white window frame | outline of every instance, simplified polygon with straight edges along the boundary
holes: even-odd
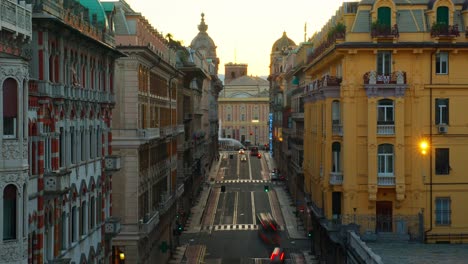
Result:
[[[17,136],[17,123],[16,125],[17,118],[13,118],[13,134],[7,134],[3,134],[3,138],[8,139],[15,139]],[[3,132],[4,133],[5,133],[5,128],[4,124],[2,124],[4,129]]]
[[[378,176],[387,177],[395,176],[394,175],[394,160],[395,162],[394,155],[394,150],[393,145],[389,144],[387,145],[391,145],[393,149],[393,153],[384,153],[380,152],[380,148],[378,151]],[[383,144],[386,145],[388,144]]]
[[[444,51],[441,52],[437,53],[436,54],[436,62],[435,73],[439,75],[446,75],[448,74],[449,66],[449,56],[448,52]],[[437,70],[437,66],[439,67],[439,71]]]
[[[435,202],[436,206],[435,211],[435,219],[436,225],[451,225],[451,201],[450,197],[437,197]]]
[[[391,105],[382,104],[382,103],[388,101],[386,100],[379,100],[377,110],[377,122],[380,124],[382,122],[386,124],[391,123],[389,122],[394,123],[395,119],[395,112],[393,100]],[[391,120],[387,120],[387,115],[389,110],[391,110]],[[380,115],[381,111],[379,110],[382,110],[382,114],[383,116]],[[383,117],[383,120],[380,118]]]
[[[392,52],[390,51],[378,51],[377,56],[377,74],[386,76],[391,75],[392,69]],[[378,70],[379,70],[379,65],[381,63],[382,70],[381,74]],[[388,69],[384,66],[388,65],[389,69]],[[379,63],[380,57],[382,61],[380,62]],[[387,59],[388,60],[390,61],[388,63]],[[388,59],[387,56],[386,55],[388,55]]]

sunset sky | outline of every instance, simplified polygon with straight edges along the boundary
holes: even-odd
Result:
[[[198,33],[197,27],[201,20],[201,13],[205,13],[205,22],[208,26],[208,33],[217,46],[217,54],[220,59],[219,73],[224,75],[224,64],[231,62],[245,63],[249,65],[248,74],[255,76],[267,76],[269,72],[269,64],[271,49],[274,42],[281,37],[284,31],[297,44],[304,41],[304,25],[307,24],[307,39],[315,32],[320,30],[342,4],[344,0],[291,0],[287,1],[267,0],[240,0],[234,1],[216,0],[186,0],[168,1],[146,0],[125,0],[137,12],[141,12],[156,29],[164,34],[171,33],[174,40],[180,40],[185,46],[189,46],[192,40]]]

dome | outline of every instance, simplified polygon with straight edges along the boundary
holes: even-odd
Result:
[[[108,26],[107,17],[103,7],[100,2],[101,1],[95,0],[79,0],[80,4],[85,7],[88,8],[89,12],[90,19],[92,22],[92,15],[96,15],[97,22],[101,24],[106,28],[108,28]]]
[[[208,27],[205,23],[204,19],[204,15],[202,12],[201,17],[201,21],[200,25],[198,25],[199,32],[196,37],[192,40],[190,47],[195,50],[199,51],[208,58],[216,58],[216,46],[214,42],[211,38],[206,31],[207,31]]]
[[[295,42],[289,38],[287,37],[286,32],[283,32],[283,36],[275,42],[273,46],[272,47],[272,52],[277,52],[288,48],[292,46],[296,46]]]

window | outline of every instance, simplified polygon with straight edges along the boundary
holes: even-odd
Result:
[[[17,239],[17,225],[16,227],[17,219],[17,189],[15,185],[10,184],[5,187],[3,194],[3,241]]]
[[[68,229],[67,226],[67,213],[64,211],[63,210],[61,217],[61,249],[64,250],[66,249],[68,245],[67,236]]]
[[[82,236],[86,234],[87,232],[87,206],[86,201],[83,201],[81,205],[80,212],[80,226],[79,230],[80,232],[80,236]]]
[[[438,52],[440,53],[436,53],[436,74],[448,74],[448,58],[449,60],[448,52]]]
[[[394,124],[394,108],[393,101],[388,99],[381,99],[383,100],[379,100],[378,105],[378,124]]]
[[[341,117],[340,110],[340,102],[335,100],[335,101],[332,102],[332,124],[335,125],[341,124],[340,115]]]
[[[245,121],[245,114],[241,114],[241,121]]]
[[[16,138],[17,133],[18,101],[18,92],[17,83],[13,78],[9,78],[4,81],[3,86],[3,138]]]
[[[379,7],[378,10],[377,18],[378,24],[383,25],[387,27],[390,27],[391,25],[391,9],[388,7]]]
[[[450,169],[449,162],[449,149],[447,148],[436,148],[435,151],[435,157],[436,161],[435,162],[435,166],[436,174],[442,175],[446,175],[449,174]]]
[[[77,242],[77,236],[78,232],[77,227],[77,207],[75,206],[73,206],[71,212],[71,236],[72,242]]]
[[[378,148],[378,176],[393,176],[394,168],[394,150],[393,145],[389,144],[380,144]]]
[[[451,199],[448,197],[437,197],[436,200],[436,206],[435,210],[436,218],[436,225],[450,225],[451,223]]]
[[[379,51],[377,55],[377,73],[378,75],[382,75],[389,76],[391,73],[391,51]]]
[[[81,132],[80,130],[81,138],[81,142],[80,140],[81,148],[81,161],[85,161],[86,159],[86,147],[85,136],[85,132],[83,127],[81,127]]]
[[[66,147],[65,139],[65,135],[64,128],[62,127],[60,127],[59,132],[60,130],[59,141],[59,155],[60,167],[64,167],[65,165],[65,157],[66,159],[65,150],[65,145]]]
[[[339,142],[334,142],[332,145],[332,163],[333,161],[332,168],[332,172],[336,173],[341,171],[341,157],[340,159],[341,146]]]
[[[442,99],[438,98],[440,99],[435,99],[435,121],[436,125],[443,124],[449,124],[449,99]]]
[[[70,159],[72,164],[75,164],[76,162],[76,151],[75,144],[78,143],[74,141],[76,141],[75,130],[75,129],[72,125],[72,127],[70,127]]]
[[[227,114],[227,121],[231,121],[231,115],[229,114]]]
[[[93,229],[95,225],[95,199],[96,198],[92,197],[90,203],[90,228]]]
[[[437,8],[437,15],[436,20],[437,18],[437,24],[449,25],[449,11],[448,7],[444,6],[442,6]]]

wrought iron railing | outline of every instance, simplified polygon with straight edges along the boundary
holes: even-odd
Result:
[[[375,71],[370,71],[365,73],[363,77],[364,81],[364,84],[405,84],[407,83],[406,76],[406,72],[402,71],[396,71],[391,73],[390,75],[386,74],[379,74]]]
[[[434,23],[431,28],[431,37],[439,37],[443,36],[448,37],[456,37],[460,36],[460,33],[457,24],[453,25],[450,25],[438,23]]]
[[[373,24],[371,30],[371,34],[372,38],[385,38],[392,37],[396,38],[399,37],[399,32],[397,24],[396,24],[393,26],[382,24]]]

